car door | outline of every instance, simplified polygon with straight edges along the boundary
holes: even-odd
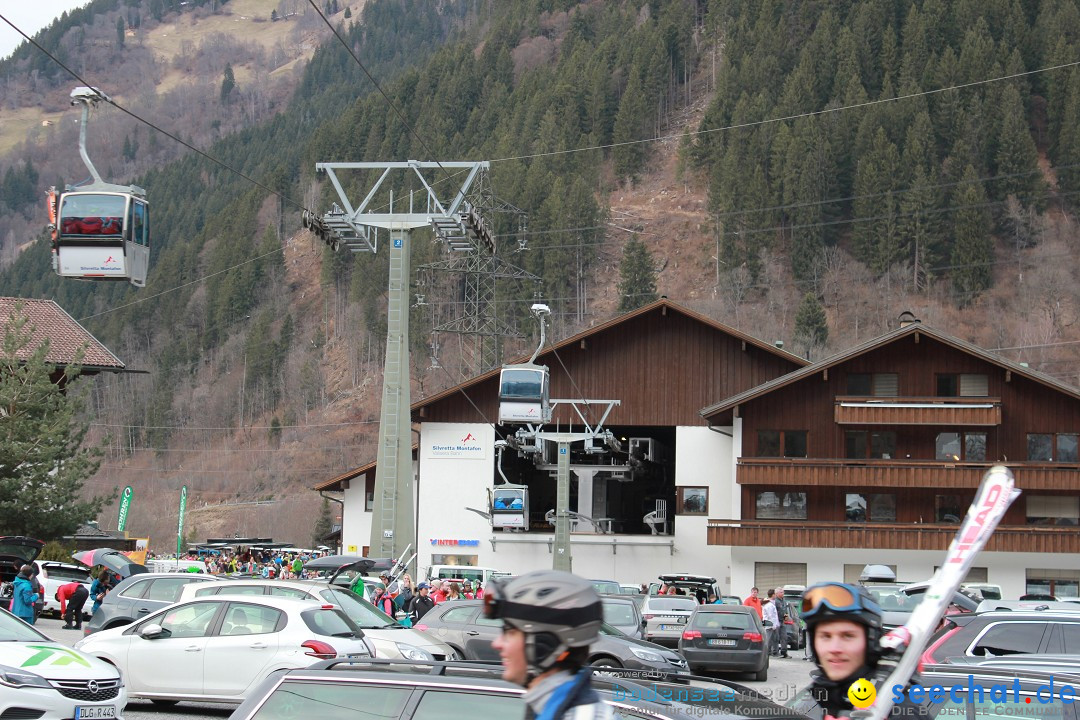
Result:
[[[286,615],[281,610],[253,602],[229,602],[224,612],[219,629],[207,639],[204,667],[204,694],[216,696],[241,696],[251,686],[264,678],[278,653],[280,641],[278,631],[286,625]]]
[[[183,587],[194,581],[185,575],[179,574],[175,577],[160,577],[152,580],[149,588],[139,601],[134,602],[134,611],[130,616],[133,620],[137,620],[152,612],[159,610],[178,601]]]
[[[476,687],[445,690],[429,689],[422,693],[414,709],[407,716],[415,718],[497,718],[501,720],[519,720],[525,717],[526,706],[522,695],[516,691],[501,692],[493,689]]]
[[[210,601],[197,601],[174,607],[151,617],[136,626],[122,637],[130,638],[125,666],[121,669],[132,693],[199,695],[203,692],[204,661],[208,633],[213,628],[217,614],[224,604]],[[163,632],[159,637],[145,638],[138,632],[150,624],[159,624]]]
[[[1005,655],[1039,653],[1043,645],[1042,640],[1048,625],[1042,621],[993,622],[985,628],[967,650],[966,654],[983,657],[996,657]]]
[[[497,662],[501,659],[499,653],[492,645],[496,638],[500,636],[503,630],[504,624],[502,620],[486,618],[481,616],[476,618],[472,626],[466,633],[466,653],[467,657],[479,660],[488,660]]]
[[[439,608],[440,614],[426,632],[440,641],[451,645],[460,650],[465,659],[477,659],[466,652],[467,641],[479,634],[479,630],[473,627],[474,621],[480,610],[479,605],[468,605],[464,606]],[[432,610],[428,612],[429,616],[436,611]],[[422,625],[427,617],[421,621]]]
[[[143,596],[149,588],[153,580],[151,578],[134,582],[128,586],[115,593],[115,615],[118,617],[134,618],[141,617],[146,614],[145,612],[140,615],[136,615],[135,605],[141,602]]]

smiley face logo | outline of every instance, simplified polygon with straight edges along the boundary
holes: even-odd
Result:
[[[850,685],[847,695],[849,700],[854,707],[860,709],[865,709],[871,706],[874,702],[876,698],[876,689],[868,680],[861,678]]]

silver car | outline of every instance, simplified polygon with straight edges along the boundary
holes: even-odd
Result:
[[[684,596],[652,596],[645,600],[642,610],[642,615],[645,622],[644,640],[672,647],[677,647],[689,617],[698,604],[695,599]]]

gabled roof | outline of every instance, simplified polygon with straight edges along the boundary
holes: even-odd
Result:
[[[26,360],[47,340],[49,345],[45,361],[61,367],[78,363],[85,369],[120,372],[126,367],[116,356],[56,303],[51,300],[0,297],[0,321],[6,327],[16,313],[16,307],[21,304],[23,313],[33,330],[29,343],[18,351],[19,360]],[[80,362],[77,355],[82,348],[83,354]]]
[[[1080,399],[1080,389],[1062,382],[1053,377],[1002,357],[969,342],[917,322],[892,331],[842,352],[765,383],[702,409],[699,413],[707,419],[730,410],[737,406],[765,395],[871,351],[912,335],[919,334],[938,340],[942,343],[1077,399]]]
[[[544,364],[543,358],[551,358],[554,362],[557,351],[582,341],[619,325],[630,323],[641,317],[658,309],[675,312],[733,337],[798,365],[807,365],[808,361],[801,357],[689,309],[666,298],[662,298],[654,302],[618,316],[598,325],[589,328],[548,347],[538,355],[537,363]],[[414,403],[411,408],[414,412],[419,409],[474,386],[499,375],[501,368],[497,368]],[[524,355],[506,364],[515,364],[527,362],[530,356]]]
[[[341,474],[329,480],[323,482],[313,487],[313,490],[320,491],[330,491],[337,492],[342,491],[342,483],[365,475],[373,471],[377,465],[377,459],[366,464]],[[419,444],[415,442],[412,446],[412,451],[414,460],[419,450]]]

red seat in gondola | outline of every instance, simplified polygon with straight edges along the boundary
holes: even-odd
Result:
[[[61,229],[62,235],[74,235],[121,236],[123,227],[122,218],[113,216],[101,217],[89,216],[87,217],[68,217],[63,219]]]

